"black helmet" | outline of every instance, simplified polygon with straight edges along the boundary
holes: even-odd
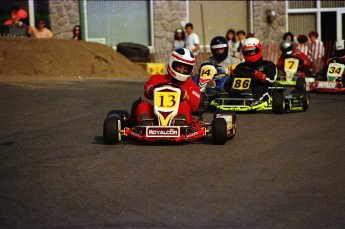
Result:
[[[215,58],[219,61],[222,61],[227,58],[228,54],[228,42],[226,38],[222,36],[217,36],[213,38],[210,44],[210,48],[214,57]],[[224,49],[224,52],[220,53],[218,53],[215,51],[220,49]]]
[[[291,54],[293,49],[293,43],[291,41],[283,40],[280,45],[280,49],[282,53],[287,54]]]

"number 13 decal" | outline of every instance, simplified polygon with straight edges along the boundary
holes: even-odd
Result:
[[[175,106],[176,104],[176,99],[175,95],[169,94],[171,95],[161,95],[159,96],[160,100],[159,108],[160,107],[166,107],[170,108]]]

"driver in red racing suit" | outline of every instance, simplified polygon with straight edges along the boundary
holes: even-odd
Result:
[[[181,96],[178,113],[176,117],[180,119],[186,119],[186,125],[189,125],[192,121],[192,112],[196,111],[199,105],[200,101],[200,91],[199,87],[190,77],[193,71],[195,64],[195,58],[192,53],[188,50],[184,48],[180,48],[173,51],[170,57],[167,69],[168,74],[164,75],[154,75],[150,77],[146,84],[144,88],[144,94],[146,98],[152,100],[153,98],[153,90],[155,85],[166,82],[171,83],[178,85],[182,89]],[[153,118],[153,107],[151,103],[144,101],[139,104],[136,110],[136,118],[138,123],[141,123],[141,120],[151,118]]]
[[[299,66],[298,67],[298,71],[300,71],[302,77],[306,77],[305,70],[310,69],[311,67],[311,62],[307,56],[302,52],[297,49],[293,49],[293,43],[290,41],[283,40],[280,46],[280,49],[282,53],[279,59],[278,58],[277,68],[285,74],[284,63],[285,59],[290,57],[294,57],[300,60]]]

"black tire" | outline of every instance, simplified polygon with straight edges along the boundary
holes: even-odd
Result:
[[[213,120],[212,125],[212,133],[213,143],[216,145],[223,145],[226,143],[227,137],[227,125],[226,121],[222,118],[217,118]]]
[[[120,142],[121,138],[119,132],[119,127],[120,129],[119,123],[119,119],[114,117],[109,117],[111,118],[107,118],[104,120],[103,131],[103,139],[105,144],[113,145],[119,142]]]
[[[133,62],[150,62],[150,52],[148,47],[147,46],[135,43],[127,42],[122,42],[124,43],[119,43],[117,46],[117,51]]]
[[[296,90],[306,90],[306,82],[304,77],[298,77],[296,81]]]
[[[119,115],[121,117],[126,116],[130,115],[129,114],[126,110],[112,110],[108,112],[107,117],[110,117],[108,116],[116,114]]]
[[[310,98],[309,93],[305,91],[302,95],[303,95],[302,102],[303,106],[303,110],[304,112],[308,110],[310,103]]]
[[[236,122],[236,113],[234,111],[226,110],[218,110],[216,111],[215,112],[213,118],[214,119],[216,119],[217,115],[217,114],[221,114],[232,115],[233,117],[233,122]]]
[[[209,106],[208,102],[208,98],[205,92],[201,92],[200,105],[199,103],[198,111],[203,112],[207,110],[208,110],[209,107],[208,104]]]
[[[133,125],[137,125],[136,116],[136,112],[137,108],[142,101],[141,96],[139,99],[134,101],[131,106],[131,111],[130,115],[133,123],[135,124]]]
[[[277,114],[281,114],[285,112],[285,101],[284,94],[282,93],[275,93],[273,96],[272,104],[273,112]]]

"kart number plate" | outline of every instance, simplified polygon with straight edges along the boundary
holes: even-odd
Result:
[[[234,79],[233,83],[232,88],[238,90],[244,90],[249,89],[251,81],[251,79],[249,78],[234,78]]]
[[[146,129],[146,133],[147,137],[159,138],[166,137],[180,137],[180,128],[176,126],[177,127],[171,126],[162,126],[156,127],[158,126],[147,126]]]
[[[284,62],[284,68],[285,72],[296,72],[298,68],[298,66],[299,60],[295,58],[286,58]]]
[[[334,81],[337,77],[341,77],[344,71],[344,66],[345,68],[344,64],[336,63],[330,63],[328,69],[327,74],[329,81]]]
[[[175,109],[178,105],[178,99],[179,93],[174,91],[157,91],[155,94],[155,106],[157,106],[159,108],[164,108]]]
[[[200,76],[201,79],[209,79],[209,80],[213,78],[213,76],[217,73],[217,69],[212,65],[204,65],[203,67],[202,65]]]

